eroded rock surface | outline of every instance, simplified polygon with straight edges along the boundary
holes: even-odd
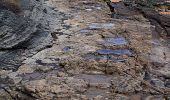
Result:
[[[3,69],[9,69],[16,70],[26,58],[30,57],[40,51],[46,48],[51,47],[53,43],[53,39],[51,35],[51,33],[60,28],[62,22],[64,17],[68,17],[56,10],[52,10],[52,8],[47,6],[42,0],[38,1],[34,0],[30,1],[31,0],[24,0],[21,2],[21,6],[22,12],[18,14],[17,14],[11,11],[1,9],[0,13],[1,23],[1,28],[0,26],[1,32],[1,39],[0,50],[1,48],[0,55],[0,62],[1,60],[0,67]],[[56,24],[54,28],[54,25],[51,24]]]
[[[16,47],[20,44],[24,42],[25,41],[27,41],[36,30],[36,23],[33,22],[33,21],[18,15],[17,15],[10,11],[6,10],[1,10],[0,16],[1,16],[0,20],[1,24],[1,40],[0,49],[8,49]]]
[[[34,100],[39,99],[46,100],[104,100],[164,100],[169,98],[169,56],[169,48],[166,39],[159,37],[158,32],[155,28],[160,24],[153,24],[137,10],[130,7],[121,2],[113,3],[113,5],[115,12],[110,12],[110,10],[106,3],[95,0],[47,0],[37,5],[43,8],[43,12],[39,15],[40,10],[35,9],[34,11],[25,10],[24,14],[32,20],[35,19],[38,24],[37,30],[28,41],[23,41],[24,45],[18,45],[20,48],[13,50],[14,49],[5,50],[0,53],[3,67],[0,71],[0,99],[14,99],[21,100],[19,99]],[[53,38],[53,46],[49,48],[43,49],[51,43],[51,38]],[[30,5],[38,4],[31,1]],[[15,71],[5,69],[10,69],[15,68]],[[26,46],[25,50],[20,47]],[[19,67],[14,67],[14,65]]]

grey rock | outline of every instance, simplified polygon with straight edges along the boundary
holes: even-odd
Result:
[[[152,85],[163,88],[165,87],[164,84],[164,82],[158,79],[152,79],[151,82]]]
[[[4,89],[0,89],[0,99],[3,100],[12,100],[13,99]]]
[[[136,91],[140,91],[142,89],[141,86],[141,82],[142,81],[138,80],[140,77],[137,79],[134,79],[130,76],[119,76],[121,77],[117,76],[119,77],[114,77],[112,83],[113,90],[114,88],[116,92],[117,91],[119,93],[127,93]]]
[[[46,48],[51,46],[53,40],[50,33],[51,33],[46,23],[48,22],[45,13],[43,12],[44,8],[44,6],[42,2],[41,1],[43,0],[38,1],[34,0],[23,0],[21,3],[21,7],[23,11],[22,14],[16,14],[11,11],[0,9],[0,57],[0,68],[3,69],[9,69],[16,70],[22,63],[25,59],[32,56],[38,52]]]
[[[169,31],[170,24],[170,20],[169,16],[165,15],[162,15],[157,12],[154,10],[152,10],[148,8],[141,8],[141,10],[144,14],[145,16],[151,19],[155,20],[163,27],[164,27],[167,33],[167,36],[170,36],[170,29]]]
[[[0,49],[9,49],[15,47],[24,42],[27,41],[36,30],[36,26],[35,22],[34,22],[28,18],[27,18],[17,15],[10,11],[6,10],[0,10]]]

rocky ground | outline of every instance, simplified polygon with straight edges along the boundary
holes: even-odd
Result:
[[[167,32],[163,26],[155,20],[149,18],[138,9],[133,8],[121,2],[111,4],[115,8],[113,13],[106,3],[98,0],[46,0],[42,2],[38,1],[30,1],[27,4],[31,5],[32,7],[24,5],[27,0],[23,0],[23,14],[10,14],[16,17],[9,18],[5,21],[2,21],[4,26],[0,27],[1,32],[0,36],[4,36],[8,33],[10,35],[1,40],[0,50],[0,100],[80,100],[170,100],[170,56],[169,49],[170,45],[166,36]],[[10,27],[5,27],[11,24],[8,19],[13,20],[12,18],[23,19],[23,23],[19,24],[16,22]],[[15,30],[28,35],[17,34],[14,36],[21,39],[13,38],[12,34],[15,28],[14,25],[18,28]],[[0,13],[1,21],[4,15],[4,13]],[[29,18],[30,22],[25,25],[24,21],[27,21]],[[5,11],[5,15],[13,12]],[[20,30],[23,25],[27,26]],[[12,31],[10,30],[12,26]]]

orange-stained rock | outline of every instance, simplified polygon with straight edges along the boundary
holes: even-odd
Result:
[[[111,0],[111,2],[120,2],[122,0]]]
[[[159,14],[166,15],[170,15],[170,12],[159,12]]]

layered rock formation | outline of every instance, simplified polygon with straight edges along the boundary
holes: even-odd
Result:
[[[16,69],[21,63],[24,59],[30,56],[47,47],[51,45],[52,45],[52,38],[50,34],[50,29],[49,31],[48,26],[45,26],[47,19],[44,19],[43,18],[45,14],[43,11],[45,9],[43,5],[42,1],[31,0],[23,0],[21,3],[21,7],[19,8],[23,11],[19,13],[16,13],[10,10],[2,8],[0,10],[0,43],[0,67],[6,69]],[[43,22],[41,21],[42,19],[44,20]],[[44,28],[47,27],[46,29]]]
[[[23,15],[26,16],[22,19],[24,20],[28,19],[35,24],[37,30],[33,33],[29,31],[31,38],[22,41],[11,48],[3,48],[0,53],[1,66],[0,73],[0,99],[3,100],[38,100],[107,100],[162,100],[169,99],[170,78],[169,74],[170,56],[167,40],[159,36],[159,33],[156,28],[158,25],[162,30],[162,27],[158,24],[154,24],[149,20],[138,10],[122,2],[114,3],[109,7],[114,7],[114,12],[110,12],[110,10],[106,3],[98,0],[46,0],[41,2],[37,1],[22,0],[23,4],[21,6],[24,10]],[[51,34],[54,40],[52,47],[46,48],[51,42]],[[23,16],[21,15],[14,15],[17,16]]]
[[[163,34],[166,34],[169,38],[170,34],[170,13],[169,15],[170,3],[168,1],[164,0],[159,0],[151,1],[147,0],[149,1],[146,0],[142,1],[143,0],[128,0],[130,1],[125,3],[129,5],[131,5],[137,9],[141,11],[141,13],[143,13],[145,17],[150,18],[148,19],[154,20],[163,27],[166,32]],[[136,4],[134,4],[134,1],[135,1]],[[133,4],[135,5],[132,5]]]

